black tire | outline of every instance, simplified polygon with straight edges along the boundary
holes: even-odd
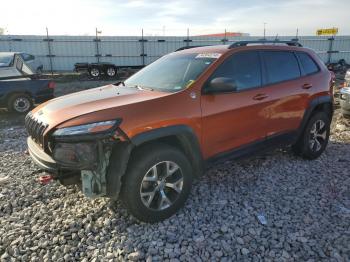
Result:
[[[108,66],[105,71],[105,74],[109,77],[115,77],[117,74],[117,68],[113,66]]]
[[[293,151],[297,155],[310,160],[318,158],[324,151],[328,143],[330,132],[330,120],[326,112],[317,112],[312,115],[307,124],[297,143],[292,146]],[[316,130],[320,127],[320,131],[314,132]],[[323,122],[324,126],[321,128]],[[314,134],[317,133],[317,136]]]
[[[25,94],[14,94],[13,96],[12,94],[8,100],[8,103],[7,108],[9,112],[13,112],[21,114],[25,114],[29,112],[33,107],[33,102],[32,98],[29,95]]]
[[[154,223],[168,218],[178,211],[183,206],[189,195],[191,188],[193,179],[191,166],[188,160],[181,151],[171,146],[160,144],[149,145],[139,149],[134,153],[128,166],[128,170],[123,178],[123,182],[121,192],[121,198],[129,213],[139,220],[145,222]],[[155,188],[159,188],[159,182],[149,182],[144,180],[152,169],[155,165],[158,173],[157,177],[161,177],[161,173],[165,172],[167,162],[175,163],[180,168],[167,178],[180,175],[175,172],[181,172],[183,180],[181,182],[181,189],[180,193],[163,185],[163,188],[154,195],[148,208],[145,204],[146,200],[140,196],[144,188],[145,184],[150,187],[152,192],[157,192]],[[160,191],[167,192],[166,197],[172,203],[161,209],[157,209],[157,206],[162,207],[163,200]],[[165,169],[161,168],[164,164]],[[172,184],[165,182],[165,184]]]
[[[100,68],[96,67],[92,67],[87,71],[89,71],[89,75],[92,77],[96,78],[100,77],[101,73],[101,72]]]

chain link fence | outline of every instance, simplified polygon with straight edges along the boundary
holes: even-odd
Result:
[[[184,46],[194,46],[209,45],[230,44],[236,41],[245,40],[260,40],[261,37],[246,36],[238,37],[205,37],[195,36],[191,37],[153,36],[100,36],[96,37],[92,36],[57,36],[27,35],[23,36],[19,35],[2,35],[0,38],[0,52],[24,52],[32,54],[39,58],[44,65],[44,71],[72,71],[75,63],[82,63],[86,62],[90,63],[107,62],[113,63],[119,66],[138,66],[147,65],[162,56]],[[320,36],[300,36],[297,40],[305,47],[313,48],[320,56],[325,63],[332,62],[336,62],[343,59],[350,63],[350,36],[338,36],[334,37]],[[278,40],[290,40],[294,37],[280,36]],[[272,41],[275,37],[266,37]]]

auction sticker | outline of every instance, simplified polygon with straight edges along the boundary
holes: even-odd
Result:
[[[211,58],[216,59],[220,57],[222,55],[219,53],[202,53],[198,54],[195,58]]]

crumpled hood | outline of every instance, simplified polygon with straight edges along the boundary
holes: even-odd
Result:
[[[108,85],[106,86],[100,87],[79,92],[74,93],[56,98],[38,106],[32,112],[33,116],[40,121],[49,125],[49,129],[77,117],[98,111],[109,109],[116,109],[120,107],[164,96],[166,93],[156,91],[140,90],[136,88],[125,87],[123,86]]]

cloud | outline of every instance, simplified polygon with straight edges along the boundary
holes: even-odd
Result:
[[[350,34],[350,21],[349,17],[350,4],[349,0],[292,0],[288,1],[272,0],[218,0],[214,1],[204,0],[175,0],[171,1],[155,0],[59,0],[33,0],[29,1],[25,0],[10,1],[6,0],[1,3],[1,10],[10,10],[6,12],[2,12],[0,18],[0,27],[6,27],[11,34],[44,34],[47,25],[51,34],[87,34],[94,35],[95,26],[102,30],[102,35],[131,35],[140,34],[143,27],[146,34],[162,34],[165,28],[165,35],[185,35],[188,27],[191,35],[221,32],[225,30],[245,32],[255,35],[262,35],[263,22],[267,22],[267,32],[271,35],[293,35],[298,27],[301,34],[314,35],[317,28],[338,26],[341,34]]]

